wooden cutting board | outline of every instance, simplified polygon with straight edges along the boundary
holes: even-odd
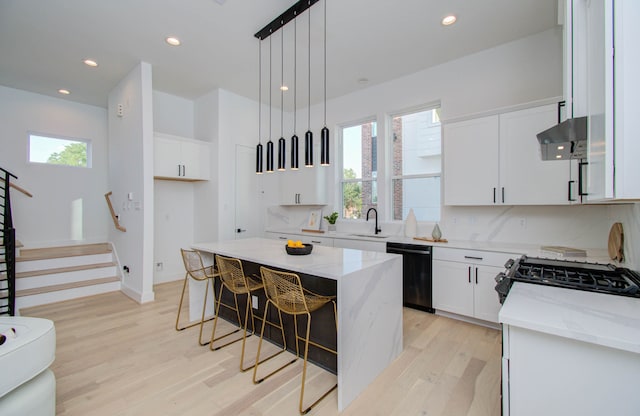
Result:
[[[608,240],[608,251],[609,255],[612,260],[622,261],[624,259],[623,250],[623,228],[621,222],[617,222],[612,225],[609,235]]]

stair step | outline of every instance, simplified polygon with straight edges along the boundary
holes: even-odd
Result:
[[[96,243],[94,244],[89,244],[66,246],[42,248],[28,249],[21,248],[20,252],[20,256],[16,258],[16,262],[21,262],[26,261],[79,256],[110,253],[112,252],[111,245],[108,243]]]
[[[18,312],[22,309],[40,305],[50,304],[68,300],[91,296],[103,293],[113,292],[121,290],[121,284],[120,279],[116,278],[110,279],[99,279],[99,283],[87,286],[76,287],[49,292],[30,295],[26,296],[16,297],[15,307]]]
[[[78,271],[95,269],[116,266],[116,262],[107,262],[105,263],[101,263],[81,265],[64,267],[38,270],[19,272],[16,273],[16,279],[37,276],[56,274],[63,273]]]
[[[96,279],[88,280],[48,286],[17,291],[16,292],[16,298],[29,296],[58,291],[89,286],[120,281],[120,277],[115,276],[111,277]]]

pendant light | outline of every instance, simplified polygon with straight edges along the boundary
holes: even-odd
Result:
[[[284,171],[286,163],[285,162],[286,142],[284,138],[283,131],[283,117],[284,111],[283,107],[284,89],[284,29],[282,29],[281,34],[281,81],[280,85],[281,99],[281,136],[278,142],[278,171]]]
[[[295,18],[294,16],[294,54],[293,52],[294,70],[293,95],[294,102],[293,121],[293,134],[291,138],[291,170],[299,170],[298,137],[296,133],[297,119],[296,121],[297,99],[297,52],[297,15],[294,11]]]
[[[308,36],[308,130],[305,134],[305,167],[313,167],[313,134],[310,128],[310,117],[311,95],[311,27],[311,23],[310,8],[308,14],[309,19]]]
[[[272,113],[272,43],[270,37],[269,46],[269,110],[269,140],[267,144],[267,152],[266,159],[267,157],[266,169],[267,173],[273,173],[274,169],[274,145],[271,139],[271,135],[272,127],[271,129]]]
[[[321,131],[321,166],[329,166],[330,162],[329,153],[330,153],[329,146],[329,130],[326,125],[326,81],[327,77],[326,70],[326,6],[327,0],[324,0],[324,42],[323,40],[324,48],[324,126]]]
[[[259,138],[259,142],[256,148],[256,174],[263,174],[263,146],[261,143],[261,110],[262,106],[261,95],[262,89],[261,78],[261,66],[262,60],[261,56],[262,44],[262,40],[259,40],[259,102],[258,100],[259,108],[259,132],[258,134]]]

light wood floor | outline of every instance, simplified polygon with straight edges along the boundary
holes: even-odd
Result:
[[[140,305],[118,292],[22,310],[22,315],[48,318],[55,322],[57,337],[56,359],[52,367],[57,379],[57,415],[297,415],[301,367],[300,361],[260,385],[252,385],[252,372],[238,372],[240,343],[213,352],[197,343],[198,327],[179,332],[174,331],[175,315],[182,282],[172,282],[155,286],[156,302]],[[500,369],[501,344],[499,331],[404,308],[404,351],[396,361],[344,411],[342,415],[429,415],[499,415]],[[306,392],[308,398],[335,380],[334,376],[313,366]],[[311,415],[337,415],[337,393],[333,392],[311,411]],[[250,337],[248,357],[253,357],[256,337]],[[205,331],[212,329],[209,322]]]

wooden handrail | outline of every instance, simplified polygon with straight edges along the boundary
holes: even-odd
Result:
[[[112,194],[111,190],[110,192],[106,193],[105,196],[115,227],[117,229],[123,232],[126,232],[126,228],[122,226],[119,224],[119,220],[114,210],[111,202],[110,197]]]
[[[17,190],[22,193],[31,198],[33,197],[33,195],[25,189],[17,185],[12,182],[9,183],[10,187],[11,187]]]

